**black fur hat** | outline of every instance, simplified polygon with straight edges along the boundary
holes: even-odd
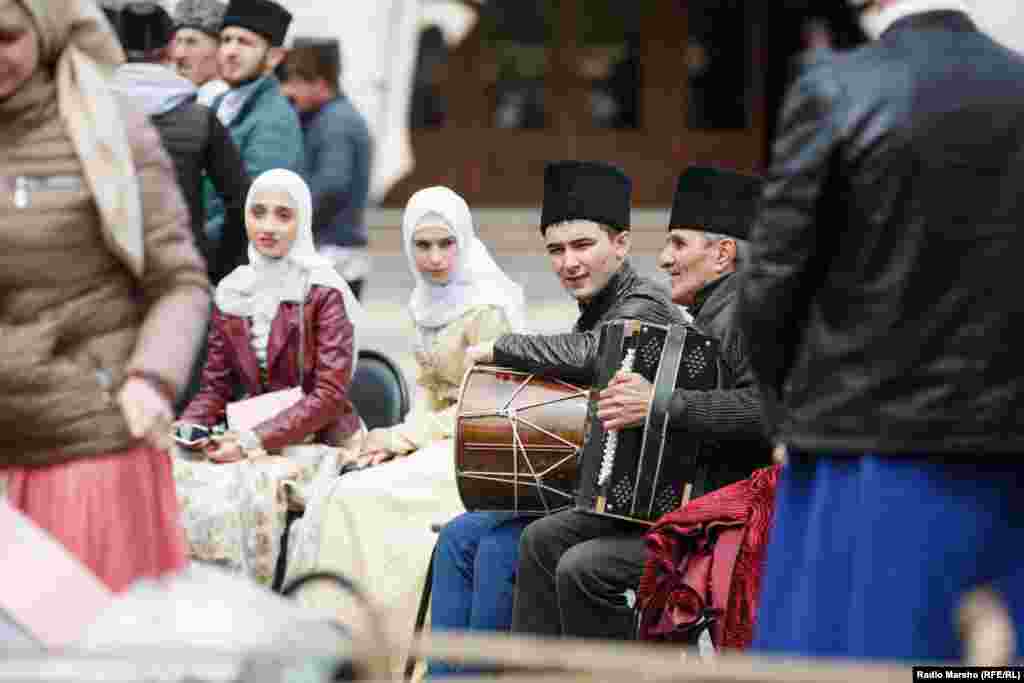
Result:
[[[722,234],[738,239],[747,239],[757,212],[763,180],[759,177],[710,167],[691,166],[679,176],[668,228],[682,228]]]
[[[282,46],[292,19],[292,14],[286,9],[272,0],[232,0],[228,5],[221,29],[236,26],[250,30],[263,36],[275,47]]]
[[[544,194],[540,229],[543,234],[550,225],[573,220],[589,220],[620,230],[630,229],[631,181],[627,175],[616,166],[599,162],[583,161],[561,161],[547,164],[544,176]]]
[[[169,14],[157,2],[130,2],[123,7],[118,14],[116,28],[119,40],[130,59],[142,57],[154,50],[167,46],[173,36],[174,24]]]

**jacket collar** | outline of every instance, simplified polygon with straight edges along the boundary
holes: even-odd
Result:
[[[623,263],[619,270],[611,277],[605,287],[594,297],[588,301],[578,303],[581,315],[577,326],[581,329],[590,329],[621,297],[622,293],[633,287],[638,277],[627,258]]]
[[[960,32],[978,30],[967,14],[962,2],[941,2],[937,0],[906,0],[906,10],[892,17],[890,25],[882,32],[883,37],[893,33],[909,30],[934,29],[936,28]],[[901,3],[895,7],[899,9],[905,3]],[[917,6],[921,6],[921,10],[913,10]]]
[[[266,92],[279,89],[277,78],[272,75],[267,75],[225,92],[215,100],[212,109],[216,111],[220,120],[226,127],[244,119],[257,101]]]
[[[722,302],[734,289],[736,281],[734,277],[736,271],[732,271],[704,284],[696,294],[694,304],[690,312],[696,318],[703,312],[714,313]]]
[[[339,94],[327,100],[318,108],[314,111],[304,112],[299,113],[300,124],[304,129],[307,128],[320,118],[320,116],[332,108],[333,105],[341,100],[343,96],[340,92]]]

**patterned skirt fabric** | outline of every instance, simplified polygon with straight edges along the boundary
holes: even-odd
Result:
[[[322,498],[318,491],[328,489],[345,459],[353,455],[350,451],[358,445],[337,448],[315,444],[285,448],[280,456],[258,455],[235,463],[217,464],[189,452],[177,450],[174,460],[174,477],[188,541],[189,554],[192,559],[225,567],[247,575],[268,586],[272,583],[289,509],[304,509],[309,501]]]
[[[142,446],[125,451],[77,460],[62,464],[36,468],[12,468],[0,470],[0,496],[5,492],[10,503],[59,541],[113,591],[121,591],[136,579],[159,576],[182,569],[187,563],[185,539],[181,528],[170,457],[166,452]]]
[[[354,580],[366,591],[383,618],[385,627],[403,652],[408,645],[429,561],[438,534],[430,530],[433,523],[443,524],[464,510],[456,484],[452,439],[433,443],[406,456],[364,470],[346,474],[334,481],[326,498],[316,501],[293,526],[289,542],[288,581],[308,572],[323,570],[340,573]],[[363,609],[330,586],[312,585],[301,593],[299,600],[308,606],[329,610],[342,622],[356,629],[362,623]],[[400,653],[395,653],[397,663],[402,661]]]

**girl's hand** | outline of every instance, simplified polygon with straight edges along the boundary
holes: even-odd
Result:
[[[466,357],[469,364],[486,364],[493,363],[495,341],[491,341],[471,346],[466,351]]]
[[[395,458],[399,454],[386,450],[382,449],[364,453],[357,461],[357,467],[361,468],[374,466]]]
[[[221,464],[233,463],[245,459],[246,456],[244,451],[237,440],[228,438],[212,442],[205,450],[207,457],[213,462]]]

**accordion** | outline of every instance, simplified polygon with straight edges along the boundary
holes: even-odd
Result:
[[[649,524],[688,501],[696,475],[703,443],[684,431],[670,429],[668,407],[675,389],[709,390],[716,388],[718,380],[718,341],[684,325],[663,325],[627,320],[608,323],[601,328],[594,385],[590,394],[575,504],[578,510]],[[653,396],[646,423],[641,427],[606,431],[597,417],[597,396],[619,370],[633,371],[653,383]]]

